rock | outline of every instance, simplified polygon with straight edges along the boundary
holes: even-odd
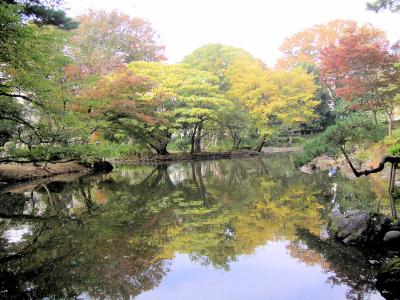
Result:
[[[390,228],[391,218],[379,213],[365,212],[358,210],[352,210],[343,214],[339,213],[333,213],[330,218],[328,229],[334,236],[346,244],[353,245],[376,245],[381,243],[385,234]]]
[[[400,231],[400,227],[399,226],[395,226],[391,225],[390,230],[393,231]]]
[[[103,172],[108,172],[112,171],[113,167],[114,166],[110,163],[106,161],[96,161],[98,162],[94,162],[92,168],[94,173]]]
[[[300,171],[306,174],[313,174],[313,170],[306,165],[301,167],[300,166]]]
[[[385,246],[392,247],[400,247],[400,231],[394,231],[393,230],[386,232],[386,233],[383,239]]]
[[[379,271],[377,275],[377,281],[376,286],[382,295],[387,299],[399,299],[400,291],[400,259],[398,258],[390,261],[382,266]]]

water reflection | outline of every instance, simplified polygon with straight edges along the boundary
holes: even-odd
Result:
[[[359,259],[337,252],[342,248],[320,239],[326,222],[326,215],[333,209],[346,209],[350,207],[371,208],[376,206],[376,197],[369,187],[368,181],[350,182],[339,176],[330,177],[326,174],[303,175],[293,169],[289,156],[280,154],[264,158],[242,159],[155,165],[123,166],[109,174],[64,181],[44,182],[32,189],[18,188],[18,193],[9,191],[0,194],[0,298],[69,298],[80,297],[107,298],[158,297],[171,278],[180,278],[174,268],[182,257],[187,258],[186,263],[233,275],[244,259],[258,261],[265,253],[256,249],[268,249],[271,258],[285,257],[280,260],[283,265],[288,263],[300,273],[314,266],[312,278],[320,283],[319,293],[324,293],[336,285],[335,293],[342,297],[347,293],[347,298],[375,296],[374,281],[375,268],[367,263],[359,265]],[[229,283],[236,286],[244,279],[257,281],[252,274],[242,270],[239,281]],[[274,279],[282,286],[291,286],[286,274]],[[213,281],[215,273],[206,274],[196,268],[194,275],[209,276],[208,280]],[[266,283],[256,289],[266,292],[273,287]],[[272,264],[264,261],[258,268],[267,270]],[[248,298],[256,298],[254,291],[244,289]],[[333,204],[331,188],[336,185]],[[345,270],[337,260],[338,256],[346,266]],[[307,297],[311,289],[302,294]],[[273,245],[285,245],[282,249]],[[289,255],[282,256],[282,250]]]

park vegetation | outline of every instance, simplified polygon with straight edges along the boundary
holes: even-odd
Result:
[[[21,1],[1,1],[0,10],[0,138],[4,161],[22,160],[45,161],[68,159],[91,161],[96,159],[124,157],[137,154],[151,154],[167,155],[172,151],[196,153],[204,151],[235,150],[243,148],[261,151],[263,146],[281,143],[294,144],[303,133],[325,133],[305,146],[306,151],[300,159],[303,164],[320,154],[334,151],[333,141],[339,137],[338,131],[352,133],[343,139],[348,143],[357,133],[375,141],[383,138],[385,128],[389,137],[399,135],[394,128],[397,103],[400,99],[400,57],[398,45],[389,43],[383,31],[368,24],[361,25],[351,20],[336,20],[306,29],[287,38],[281,46],[282,56],[275,68],[270,68],[245,50],[220,44],[208,44],[188,54],[180,63],[165,64],[164,47],[159,41],[158,34],[149,22],[117,11],[109,12],[91,10],[74,20],[68,17],[56,1]],[[398,10],[398,6],[372,3],[369,8],[378,11],[382,9]]]

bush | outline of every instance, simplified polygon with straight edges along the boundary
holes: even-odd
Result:
[[[386,130],[384,126],[373,124],[370,120],[360,116],[352,116],[352,117],[338,121],[335,125],[330,126],[319,136],[305,143],[303,152],[296,155],[295,158],[295,162],[296,166],[300,166],[309,162],[314,158],[323,154],[326,154],[330,156],[336,156],[340,151],[339,146],[346,147],[346,151],[353,151],[361,145],[374,142],[383,139]]]
[[[84,144],[86,145],[76,144],[77,145],[61,146],[34,146],[31,150],[25,149],[18,149],[12,152],[11,155],[14,159],[22,159],[34,161],[52,161],[64,159],[71,159],[86,163],[91,163],[95,161],[102,160],[109,158],[123,158],[138,154],[144,150],[139,147],[134,145],[120,144],[103,144],[99,145],[93,144]]]
[[[399,155],[400,153],[400,144],[397,144],[393,145],[393,146],[389,148],[389,153],[392,155]]]
[[[303,147],[303,151],[295,154],[294,159],[295,166],[298,167],[302,166],[308,163],[316,157],[331,152],[325,140],[325,135],[321,135],[317,137],[310,140],[305,143]]]

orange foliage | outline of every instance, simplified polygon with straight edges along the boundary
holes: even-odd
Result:
[[[368,24],[358,27],[356,22],[351,20],[335,20],[325,24],[318,24],[303,31],[299,32],[284,40],[280,48],[283,53],[283,57],[278,61],[277,66],[286,69],[295,67],[297,65],[302,63],[319,65],[321,53],[323,49],[332,45],[335,45],[352,30],[356,28],[364,32],[370,31],[379,34],[383,35],[383,32],[375,28]]]
[[[323,81],[331,90],[335,90],[337,95],[347,100],[353,100],[364,96],[369,93],[371,95],[367,100],[354,104],[353,109],[363,109],[375,111],[384,105],[382,101],[382,97],[379,97],[378,89],[386,87],[390,82],[390,80],[399,80],[400,72],[394,69],[394,65],[399,59],[399,55],[389,47],[389,43],[381,31],[370,26],[367,28],[363,28],[352,27],[347,30],[347,34],[334,44],[323,49],[321,53],[321,76]]]

